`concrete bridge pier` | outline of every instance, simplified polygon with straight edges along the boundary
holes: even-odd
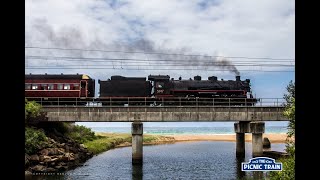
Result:
[[[263,141],[262,136],[265,131],[265,123],[263,122],[251,122],[250,124],[250,128],[252,135],[252,156],[255,157],[262,156],[263,154]]]
[[[249,132],[249,124],[250,122],[241,121],[234,124],[234,129],[236,133],[236,157],[245,157],[245,133],[248,132]]]
[[[142,164],[143,162],[143,123],[139,122],[133,122],[132,125],[132,160],[132,164]]]

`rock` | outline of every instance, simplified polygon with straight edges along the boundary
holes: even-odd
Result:
[[[46,169],[46,172],[54,172],[58,171],[54,168],[50,167]]]
[[[62,166],[60,165],[53,167],[58,170],[62,170]]]
[[[75,147],[70,147],[70,151],[72,151],[74,153],[78,153],[78,149]]]
[[[35,162],[39,162],[39,156],[37,155],[31,155],[29,160]]]
[[[36,172],[41,172],[45,171],[46,167],[42,165],[37,165],[31,168],[31,169]]]
[[[52,167],[53,167],[57,164],[55,162],[51,162],[50,165]]]
[[[271,144],[268,138],[266,137],[264,137],[263,142],[263,148],[271,148]]]
[[[39,153],[42,155],[46,155],[46,157],[49,153],[48,149],[42,149]]]
[[[55,169],[58,169],[59,171],[63,170],[61,171],[66,170],[68,169],[68,166],[61,166],[57,165],[59,166],[55,166]]]
[[[51,157],[49,156],[44,155],[40,155],[40,158],[39,158],[41,162],[50,162],[51,161]]]
[[[27,154],[25,154],[25,165],[28,165],[29,164],[30,156]]]
[[[32,172],[31,172],[27,170],[25,171],[25,175],[30,176],[28,175],[32,175]]]
[[[58,152],[61,154],[64,154],[65,153],[65,149],[63,148],[58,148]]]
[[[51,162],[55,162],[59,160],[59,158],[53,158],[52,157]]]
[[[63,161],[64,156],[62,155],[57,156],[58,160],[56,161],[60,161],[58,162]]]
[[[66,166],[68,164],[64,162],[59,162],[59,164],[57,165],[62,166]]]
[[[65,152],[69,152],[70,147],[67,145],[65,145]]]
[[[62,148],[65,146],[65,143],[60,143],[62,144],[58,143],[57,146],[57,147]]]
[[[49,137],[49,142],[53,143],[57,143],[56,142],[54,139],[50,138]]]
[[[68,157],[73,157],[74,155],[74,153],[65,153],[65,156]]]
[[[285,158],[289,156],[289,154],[285,152],[275,151],[263,151],[263,155],[266,157],[269,157],[274,159]]]
[[[74,159],[79,159],[79,154],[74,154]]]

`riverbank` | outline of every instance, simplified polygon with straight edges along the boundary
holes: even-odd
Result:
[[[114,148],[131,146],[132,138],[131,134],[127,133],[95,133],[95,134],[98,138],[98,139],[84,143],[84,144],[90,152],[91,152],[95,155],[109,150]],[[143,138],[143,144],[146,145],[151,145],[169,143],[174,143],[175,141],[174,137],[171,137],[159,135],[144,135]]]
[[[179,142],[204,141],[224,141],[235,142],[236,138],[236,134],[207,134],[203,135],[197,134],[181,134],[169,135],[165,135],[143,134],[143,145],[150,145],[163,144]],[[98,139],[85,143],[85,145],[91,153],[92,151],[95,155],[109,150],[114,148],[131,146],[132,137],[130,133],[108,133],[96,132],[95,134],[99,137]],[[267,137],[271,143],[286,143],[287,133],[265,133],[262,137]],[[252,134],[246,134],[245,138],[246,142],[252,142]]]
[[[179,134],[175,135],[165,135],[168,137],[172,137],[174,138],[176,142],[191,141],[224,141],[235,142],[236,140],[236,134],[207,134],[203,135],[193,134]],[[287,134],[285,133],[264,133],[262,138],[267,137],[270,141],[272,143],[285,143],[287,136]],[[248,133],[245,136],[245,141],[247,142],[251,142],[252,140],[252,135]]]

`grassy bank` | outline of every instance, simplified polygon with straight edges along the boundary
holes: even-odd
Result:
[[[130,146],[132,141],[132,137],[131,134],[127,133],[95,133],[98,138],[92,141],[85,142],[84,144],[88,149],[90,151],[94,153],[94,154],[98,154],[105,151],[112,149],[116,147]],[[173,137],[169,137],[157,135],[143,135],[143,144],[157,144],[174,142],[174,138]]]

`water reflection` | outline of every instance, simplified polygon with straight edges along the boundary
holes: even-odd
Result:
[[[143,165],[135,164],[133,164],[132,167],[132,180],[142,180],[143,178]]]
[[[243,179],[245,176],[245,171],[242,171],[241,168],[241,163],[244,162],[245,162],[245,157],[236,157],[236,166],[237,178],[239,179]]]
[[[265,179],[264,174],[264,172],[262,171],[254,171],[253,173],[252,171],[253,177],[255,180],[260,180]]]

